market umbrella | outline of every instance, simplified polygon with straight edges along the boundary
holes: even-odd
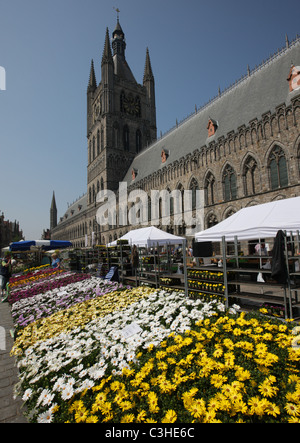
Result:
[[[28,251],[32,249],[32,247],[37,248],[39,248],[46,251],[48,250],[55,249],[60,249],[70,247],[72,247],[72,243],[68,241],[48,240],[32,240],[30,241],[26,241],[14,242],[10,244],[10,251]]]

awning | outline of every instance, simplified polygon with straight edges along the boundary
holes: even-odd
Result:
[[[39,248],[42,250],[60,249],[65,248],[72,247],[72,243],[68,241],[48,240],[33,240],[29,241],[26,241],[14,242],[10,244],[10,251],[28,251],[32,249],[33,248]]]
[[[285,231],[289,234],[291,232],[295,235],[300,229],[300,196],[294,198],[284,199],[249,207],[242,209],[228,218],[214,226],[208,229],[195,234],[195,240],[199,242],[202,241],[221,241],[224,235],[226,241],[234,241],[235,236],[240,240],[262,239],[275,237],[279,230]]]

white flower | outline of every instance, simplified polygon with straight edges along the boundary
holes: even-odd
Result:
[[[45,396],[42,404],[44,406],[50,406],[52,403],[53,397],[54,399],[54,394],[47,394],[49,395]]]
[[[44,403],[44,401],[45,399],[46,401],[51,394],[50,390],[44,389],[40,395],[37,402],[37,405],[41,405],[39,404]]]
[[[83,370],[79,373],[79,377],[82,378],[86,376],[87,374],[87,370],[85,369]]]
[[[74,391],[72,387],[66,385],[64,389],[62,391],[62,395],[61,393],[62,398],[64,401],[68,400],[72,398],[74,394]]]
[[[40,423],[51,423],[53,418],[53,413],[52,415],[51,408],[50,410],[39,415],[37,420],[39,424]]]
[[[27,389],[24,393],[23,398],[22,396],[22,400],[26,402],[31,396],[33,391],[31,390],[33,389]]]

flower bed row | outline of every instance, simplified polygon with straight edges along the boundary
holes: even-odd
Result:
[[[14,303],[11,312],[16,330],[22,328],[42,318],[46,318],[55,313],[62,310],[67,309],[77,304],[103,295],[107,293],[119,290],[123,288],[123,285],[115,282],[109,282],[95,277],[91,277],[75,283],[71,283],[63,287],[56,288],[46,292],[38,294],[34,297],[26,298]]]
[[[82,281],[90,277],[89,275],[85,274],[77,274],[69,272],[57,274],[56,278],[51,277],[41,282],[34,283],[30,282],[30,284],[26,288],[19,290],[18,289],[11,291],[8,300],[11,305],[21,300],[32,297],[35,295],[47,292],[48,291],[63,287],[67,285],[78,281]]]
[[[80,395],[76,394],[68,404],[54,408],[53,421],[60,421],[63,416],[64,421],[73,422],[169,423],[176,422],[187,423],[262,422],[299,422],[300,410],[300,387],[299,364],[300,355],[292,350],[287,326],[258,321],[254,318],[247,318],[243,313],[234,319],[224,315],[197,321],[192,328],[181,334],[172,333],[156,347],[152,343],[147,349],[139,348],[137,356],[138,360],[131,363],[129,368],[125,368],[120,376],[103,378],[101,382]]]
[[[70,284],[62,290],[55,289],[12,305],[18,332],[12,352],[16,356],[20,377],[16,390],[25,403],[29,421],[36,422],[223,422],[300,422],[300,352],[292,344],[291,326],[280,322],[238,313],[236,305],[226,312],[224,304],[215,300],[209,301],[186,299],[182,293],[146,288],[125,289],[90,277],[86,281]]]
[[[10,288],[12,289],[19,288],[33,282],[41,281],[42,280],[48,278],[53,275],[59,274],[64,272],[63,270],[59,269],[58,269],[49,268],[41,270],[37,270],[33,272],[29,272],[24,275],[19,275],[14,277],[10,279]]]

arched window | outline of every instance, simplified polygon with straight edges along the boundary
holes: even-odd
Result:
[[[211,213],[207,218],[207,228],[210,228],[216,225],[217,223],[218,225],[218,220],[215,214],[213,213]]]
[[[115,122],[113,128],[113,146],[116,148],[118,148],[120,143],[119,142],[119,126],[117,122]]]
[[[124,112],[125,95],[124,91],[122,91],[120,97],[120,112]]]
[[[100,141],[101,148],[101,152],[104,148],[104,131],[102,127],[101,129],[101,143]]]
[[[96,200],[96,195],[95,186],[93,183],[92,197],[92,201],[95,202]]]
[[[92,149],[92,143],[90,140],[89,144],[88,153],[88,160],[89,164],[90,164],[92,160],[91,161]]]
[[[95,158],[95,137],[93,137],[93,141],[92,150],[93,150],[92,155],[92,160],[96,159]]]
[[[197,191],[199,191],[199,186],[197,180],[194,178],[193,178],[190,185],[190,189],[192,192],[192,210],[196,210],[197,202]]]
[[[142,147],[142,135],[140,130],[138,129],[136,132],[136,153],[139,153],[141,151]]]
[[[97,134],[97,155],[101,154],[100,153],[100,132],[98,129]]]
[[[298,164],[298,172],[300,178],[300,146],[299,144],[297,156]]]
[[[275,146],[271,153],[269,157],[270,184],[272,190],[279,188],[284,187],[288,185],[288,176],[287,165],[285,155],[283,149],[278,146]]]
[[[237,184],[235,171],[233,169],[230,165],[227,165],[223,173],[223,177],[222,179],[223,185],[223,189],[224,201],[229,201],[237,198]]]
[[[205,205],[213,205],[215,202],[215,179],[214,175],[210,172],[209,172],[206,177],[204,184],[205,201]]]
[[[243,172],[244,192],[245,196],[247,196],[252,195],[256,193],[257,175],[257,163],[255,159],[251,156],[249,156],[246,161],[244,167]]]
[[[127,125],[125,125],[123,129],[123,140],[124,150],[129,151],[129,129]]]
[[[136,116],[140,118],[141,116],[141,106],[140,97],[138,96],[137,95],[135,100],[136,110]]]

